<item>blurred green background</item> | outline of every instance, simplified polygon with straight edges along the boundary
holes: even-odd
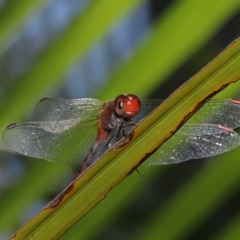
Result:
[[[11,122],[29,121],[36,103],[43,97],[77,98],[92,97],[105,101],[121,93],[133,93],[143,98],[166,98],[182,84],[202,68],[240,35],[240,0],[201,1],[197,0],[174,1],[140,0],[52,0],[48,1],[10,0],[0,0],[0,132]],[[147,167],[140,166],[139,170],[146,176],[143,180],[134,172],[110,192],[106,198],[64,235],[61,239],[191,239],[240,239],[240,168],[240,148],[210,159],[200,159],[171,166]],[[0,239],[6,239],[18,228],[28,220],[67,186],[71,181],[77,170],[70,167],[52,164],[45,161],[32,159],[7,152],[1,140],[0,165]],[[217,98],[240,98],[240,84],[234,84],[219,94]]]

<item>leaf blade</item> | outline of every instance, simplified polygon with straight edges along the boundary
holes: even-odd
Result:
[[[238,39],[202,70],[173,94],[159,107],[149,116],[135,128],[130,143],[126,144],[122,149],[118,148],[108,152],[82,175],[61,195],[54,200],[50,206],[43,210],[17,232],[15,236],[31,239],[31,236],[38,236],[40,239],[46,237],[58,238],[64,234],[66,230],[89,211],[115,186],[137,167],[147,155],[152,152],[171,136],[186,119],[195,111],[199,104],[231,83],[237,81],[240,77],[240,72],[238,71],[240,64],[240,39]],[[161,131],[161,137],[158,136]],[[82,203],[81,207],[78,203]],[[134,152],[134,157],[131,156]]]

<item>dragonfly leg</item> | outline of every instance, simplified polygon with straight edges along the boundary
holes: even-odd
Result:
[[[136,170],[138,174],[139,174],[141,178],[145,178],[144,174],[141,173],[138,169],[137,167]]]
[[[115,141],[117,142],[116,147],[120,147],[124,145],[130,141],[131,137],[131,133],[126,133],[125,129],[130,126],[135,126],[135,123],[133,122],[128,122],[128,123],[124,125],[123,123],[117,128],[113,130],[109,133],[108,134],[109,138],[108,136],[104,141],[106,141],[106,143],[102,143],[96,142],[91,150],[83,162],[77,176],[84,172],[90,165],[94,162],[96,154],[99,150],[99,149],[102,150],[101,154],[106,150],[110,143],[113,139],[116,132],[116,139]],[[144,177],[138,170],[137,171],[141,177]],[[121,132],[122,130],[122,134]]]
[[[112,131],[110,134],[110,136],[106,143],[105,145],[104,143],[104,149],[106,149],[112,140],[114,136],[114,132],[116,131]]]

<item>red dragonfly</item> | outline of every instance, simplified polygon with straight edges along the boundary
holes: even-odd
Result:
[[[138,97],[132,94],[124,94],[117,96],[115,100],[111,100],[104,103],[96,99],[88,98],[69,100],[64,99],[44,98],[35,106],[33,121],[20,124],[13,123],[6,128],[3,133],[3,142],[12,150],[28,156],[39,158],[43,158],[51,162],[63,164],[82,164],[80,174],[100,156],[123,136],[127,137],[130,130],[153,110],[163,102],[163,100],[144,100],[140,101]],[[225,100],[210,100],[196,113],[167,141],[146,161],[146,165],[174,164],[191,159],[207,157],[219,154],[232,149],[240,145],[240,137],[233,129],[240,127],[240,100],[235,100],[227,99]]]

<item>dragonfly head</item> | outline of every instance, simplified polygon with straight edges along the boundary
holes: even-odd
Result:
[[[114,102],[114,107],[115,113],[119,116],[123,118],[129,118],[129,119],[135,116],[140,112],[141,108],[141,104],[140,100],[136,95],[130,94],[122,94],[118,96],[117,96]]]

